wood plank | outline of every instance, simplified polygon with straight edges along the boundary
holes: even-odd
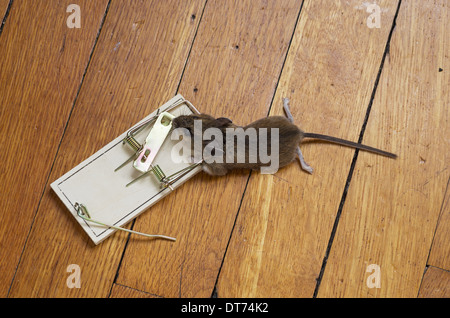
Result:
[[[421,298],[450,298],[450,272],[431,266],[426,270],[420,289],[418,297]]]
[[[66,24],[67,16],[66,9],[71,1],[14,1],[0,37],[0,115],[2,124],[0,128],[0,181],[3,185],[0,191],[0,272],[0,296],[6,296],[43,191],[61,138],[84,72],[87,66],[106,7],[107,1],[79,1],[82,11],[83,25],[81,29],[69,29]],[[7,3],[3,1],[0,8],[4,8]]]
[[[383,71],[363,141],[370,144],[378,144],[396,151],[400,157],[396,160],[390,160],[360,152],[331,252],[319,291],[318,297],[417,297],[449,176],[449,137],[450,132],[448,107],[450,100],[448,90],[450,62],[450,40],[448,36],[450,12],[450,3],[445,0],[402,1],[388,56]],[[368,267],[372,264],[379,267],[379,289],[366,282],[376,273]],[[439,67],[447,71],[439,73]]]
[[[313,175],[306,174],[296,162],[272,175],[252,174],[218,281],[217,292],[219,297],[309,297],[313,295],[319,273],[354,151],[350,149],[323,143],[304,143],[301,151],[314,169]],[[276,94],[271,115],[282,114],[282,97],[288,97],[293,115],[298,125],[306,131],[322,133],[357,141],[365,115],[397,5],[397,1],[381,1],[383,28],[370,30],[365,24],[368,14],[360,7],[360,1],[315,1],[305,1]],[[380,147],[385,143],[375,142],[371,146]]]
[[[236,123],[245,124],[264,116],[268,111],[301,5],[300,1],[287,0],[279,1],[247,1],[208,1],[189,61],[180,88],[180,93],[188,99],[202,112],[232,118]],[[177,239],[176,243],[157,241],[151,243],[135,240],[128,245],[117,280],[118,283],[164,297],[210,297],[213,289],[249,173],[245,171],[238,171],[223,177],[209,177],[203,174],[192,179],[137,220],[135,227],[138,231],[172,233]]]
[[[3,21],[5,15],[7,11],[8,6],[10,2],[10,0],[0,0],[0,21]],[[1,25],[0,27],[1,29]]]
[[[177,88],[199,20],[193,19],[192,15],[200,16],[204,4],[204,0],[182,1],[156,1],[129,1],[125,3],[118,1],[112,1],[84,82],[75,106],[50,177],[50,181],[57,179],[173,96]],[[99,246],[94,246],[54,193],[47,187],[10,292],[10,297],[106,297],[110,292],[127,237],[123,232],[115,234]],[[66,271],[69,264],[78,264],[81,271],[81,288],[68,288],[66,281],[70,274]]]
[[[158,298],[158,296],[143,292],[135,289],[129,288],[129,287],[116,284],[113,284],[113,287],[110,295],[109,298]]]
[[[444,199],[442,203],[441,211],[436,232],[434,237],[432,246],[427,264],[447,270],[450,270],[450,246],[449,242],[450,232],[450,178],[447,183],[447,187],[446,192]]]

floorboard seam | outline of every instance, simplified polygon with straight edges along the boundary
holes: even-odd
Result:
[[[335,237],[340,219],[354,171],[359,152],[356,148],[351,164],[341,199],[327,246],[319,274],[316,280],[316,286],[313,294],[313,298],[317,298],[318,293],[323,276]],[[361,143],[364,135],[374,100],[386,58],[389,54],[390,44],[393,32],[395,28],[398,15],[401,5],[402,0],[399,0],[385,48],[381,62],[371,95],[371,98],[368,105],[364,121],[360,131],[358,142]]]
[[[424,278],[427,271],[430,266],[433,267],[448,271],[448,270],[434,266],[434,265],[429,264],[429,260],[431,253],[436,234],[439,224],[441,218],[444,210],[444,206],[446,203],[446,197],[449,190],[450,181],[450,177],[447,182],[446,188],[444,192],[444,196],[441,205],[440,211],[436,224],[431,242],[430,248],[429,249],[425,266],[419,286],[417,293],[417,298],[419,296],[423,281]]]
[[[449,176],[447,183],[444,193],[443,199],[441,205],[440,211],[433,234],[432,241],[427,258],[426,265],[430,265],[429,263],[429,259],[431,252],[432,247],[435,239],[436,234],[439,224],[440,221],[444,212],[444,210],[446,203],[446,199],[448,191],[450,191],[450,178]]]
[[[151,293],[141,290],[125,285],[118,283],[115,284],[118,286],[120,286],[125,288],[130,289],[137,292],[146,294],[152,296],[156,298],[163,298],[165,297],[155,294]]]
[[[235,218],[230,234],[228,240],[222,259],[221,264],[219,268],[214,286],[211,294],[211,298],[218,298],[217,289],[217,285],[220,275],[224,262],[228,249],[237,221],[242,204],[244,199],[248,184],[252,174],[252,171],[250,171],[241,199]]]
[[[179,82],[176,89],[175,95],[178,93],[187,67],[191,54],[192,50],[194,46],[195,40],[197,37],[198,31],[200,27],[200,25],[202,21],[206,6],[207,6],[208,0],[205,0],[203,8],[199,18],[199,20],[196,31],[195,32],[192,41],[191,46],[188,53],[182,72],[180,77]]]
[[[3,29],[10,12],[10,10],[12,6],[14,0],[10,0],[9,2],[4,16],[2,22],[0,26],[0,36],[1,36]]]
[[[280,81],[285,65],[288,55],[289,57],[289,52],[297,29],[299,20],[300,18],[304,3],[307,0],[303,0],[300,6],[300,8],[294,26],[293,32],[286,51],[285,57],[283,61],[281,69],[275,87],[272,99],[267,114],[268,117],[272,108],[273,104]]]
[[[178,92],[183,79],[186,68],[194,45],[195,41],[203,16],[208,0],[205,0],[204,4],[195,33],[191,42],[191,46],[188,53],[179,81],[177,88],[174,95],[176,95]],[[117,281],[123,260],[130,240],[131,234],[128,234],[126,243],[123,249],[121,257],[110,289],[108,295],[108,299],[111,295],[114,284],[118,284]],[[132,222],[130,229],[133,230],[136,222],[136,218]],[[181,281],[180,283],[180,298],[181,296]],[[150,292],[142,291],[148,293]],[[133,288],[128,286],[126,287]]]
[[[217,285],[220,275],[224,262],[228,249],[237,221],[242,204],[246,193],[247,189],[252,173],[252,171],[250,171],[244,190],[242,194],[241,199],[230,234],[224,253],[221,264],[219,268],[214,286],[211,294],[211,298],[219,298],[217,291]],[[283,71],[291,46],[293,39],[295,35],[298,24],[303,7],[304,1],[302,1],[294,26],[293,30],[283,62],[277,81],[267,115],[268,117],[273,105],[274,100]]]
[[[23,254],[25,250],[31,233],[43,198],[49,182],[51,174],[53,170],[63,140],[72,114],[80,92],[83,85],[86,74],[88,69],[100,35],[102,29],[110,6],[111,0],[109,0],[98,31],[85,69],[73,103],[62,134],[51,166],[49,171],[39,200],[26,238],[12,279],[6,297],[9,297],[10,292],[14,282],[16,274],[22,260]]]

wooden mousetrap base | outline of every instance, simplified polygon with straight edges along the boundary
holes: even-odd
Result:
[[[151,173],[127,187],[125,186],[142,174],[133,167],[132,161],[117,171],[115,169],[132,156],[134,152],[128,145],[122,142],[127,135],[128,130],[112,141],[93,155],[65,174],[51,184],[52,188],[94,243],[98,244],[117,230],[87,221],[78,216],[75,206],[76,203],[83,204],[89,211],[91,219],[100,221],[106,224],[121,227],[136,217],[171,192],[171,189],[162,187],[156,178]],[[171,149],[178,141],[172,141],[169,134],[164,142],[154,160],[168,176],[190,166],[189,162],[174,163],[171,157]],[[177,95],[151,114],[144,118],[141,122],[167,110],[174,116],[200,113],[180,95]],[[191,171],[173,184],[172,188],[176,188],[199,172],[202,168],[196,167]],[[154,124],[150,124],[135,136],[136,140],[143,143]],[[171,234],[169,233],[156,233],[160,234]]]

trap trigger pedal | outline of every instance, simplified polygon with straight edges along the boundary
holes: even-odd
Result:
[[[167,136],[172,128],[172,121],[174,117],[173,115],[167,112],[164,112],[159,115],[145,141],[145,143],[133,164],[134,168],[144,173],[148,172],[154,159],[165,140]]]

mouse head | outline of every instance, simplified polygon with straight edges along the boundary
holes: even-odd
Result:
[[[172,123],[173,129],[180,128],[186,128],[191,134],[193,133],[195,121],[201,121],[202,131],[212,127],[222,129],[220,128],[225,128],[232,125],[232,121],[230,119],[222,117],[218,118],[217,119],[209,115],[205,114],[195,114],[193,115],[182,115],[177,117],[173,119]]]

